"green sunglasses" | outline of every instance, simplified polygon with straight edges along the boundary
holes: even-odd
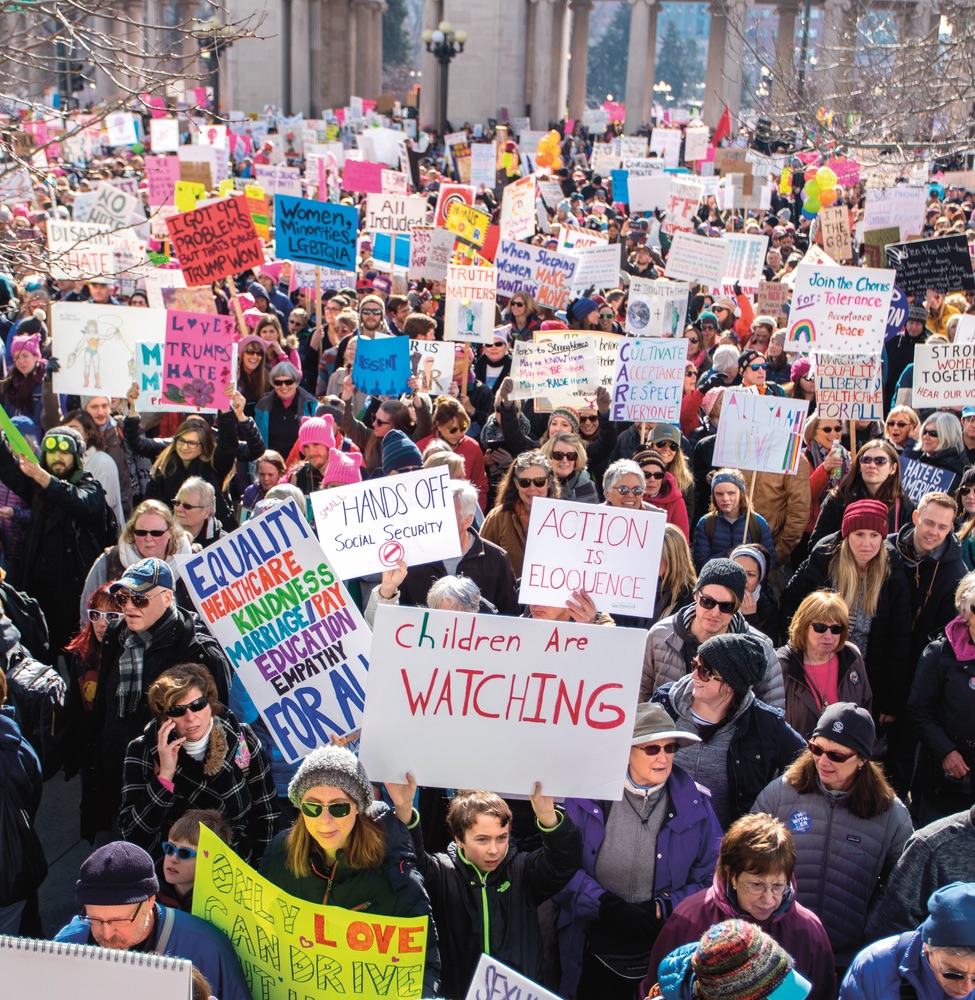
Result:
[[[302,802],[300,807],[303,814],[310,818],[317,818],[321,816],[323,810],[327,810],[330,815],[334,818],[339,819],[348,817],[352,808],[352,803],[346,802],[334,803],[324,807],[321,803],[310,802]]]

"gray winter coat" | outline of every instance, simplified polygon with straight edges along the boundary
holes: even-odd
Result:
[[[844,803],[849,794],[821,791],[801,795],[783,776],[768,785],[759,795],[752,809],[752,813],[767,813],[780,819],[791,831],[797,857],[795,872],[798,901],[816,914],[826,929],[838,966],[846,966],[866,943],[865,928],[869,911],[879,904],[883,884],[900,856],[913,829],[906,806],[897,798],[889,810],[871,819],[862,819],[851,813]]]
[[[691,671],[684,654],[685,636],[689,632],[688,624],[694,617],[696,605],[690,605],[663,619],[650,629],[646,645],[640,696],[641,701],[648,701],[653,693],[663,685],[677,680]],[[768,662],[767,675],[753,687],[756,698],[775,708],[785,710],[785,687],[781,669],[773,644],[767,636],[747,623],[743,615],[736,613],[730,621],[729,632],[751,635],[763,645]]]

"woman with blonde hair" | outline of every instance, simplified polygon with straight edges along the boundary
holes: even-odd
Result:
[[[687,540],[683,532],[676,524],[666,524],[664,531],[657,594],[653,618],[646,627],[652,625],[683,607],[693,602],[697,577]]]
[[[374,800],[373,788],[360,761],[345,747],[325,746],[312,751],[302,761],[288,788],[288,797],[299,813],[291,828],[275,837],[260,865],[260,873],[287,893],[319,905],[342,907],[345,911],[368,909],[368,915],[402,917],[431,916],[430,902],[416,866],[411,835],[386,804]],[[423,995],[433,996],[439,974],[439,952],[433,934],[427,942]]]
[[[892,721],[904,712],[913,666],[910,662],[912,616],[910,595],[903,563],[896,549],[886,538],[888,531],[888,508],[880,500],[866,499],[848,505],[844,514],[841,531],[826,536],[816,544],[785,588],[780,601],[783,623],[790,623],[806,596],[817,590],[834,589],[848,608],[848,637],[862,654],[874,699],[874,712],[881,724]]]
[[[565,431],[561,431],[550,436],[541,447],[541,451],[548,457],[559,480],[561,489],[560,494],[562,499],[595,504],[599,502],[596,486],[587,470],[587,452],[585,446],[577,434]]]
[[[911,407],[904,405],[896,405],[889,412],[885,422],[885,432],[886,438],[893,446],[899,454],[906,450],[911,451],[918,445],[920,436],[920,419],[918,415]]]
[[[512,340],[532,341],[534,332],[540,329],[542,321],[539,308],[533,297],[526,292],[522,291],[513,295],[506,311],[506,322],[510,323]]]
[[[433,434],[419,440],[415,443],[422,453],[431,441],[438,440],[445,442],[452,450],[464,458],[466,478],[477,488],[482,511],[486,510],[488,485],[483,452],[478,442],[467,434],[471,421],[461,402],[450,395],[440,395],[435,401],[432,418],[433,424]]]

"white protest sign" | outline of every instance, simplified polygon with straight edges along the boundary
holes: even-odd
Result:
[[[524,399],[544,396],[551,406],[574,405],[580,393],[594,397],[598,385],[596,351],[591,341],[574,337],[567,339],[557,338],[515,342],[510,375],[514,383],[511,399]]]
[[[65,280],[86,280],[92,276],[114,274],[116,269],[115,256],[110,246],[109,227],[104,225],[50,219],[47,225],[47,241],[51,256],[49,267],[52,277]]]
[[[713,461],[714,466],[774,473],[796,474],[804,448],[803,431],[808,409],[807,401],[763,395],[744,389],[726,389],[716,438]]]
[[[88,395],[124,396],[134,380],[135,344],[137,340],[163,341],[165,334],[166,313],[159,309],[132,309],[128,307],[85,303],[51,303],[52,352],[61,362],[60,370],[54,375],[54,388],[57,393]]]
[[[817,354],[815,359],[816,409],[817,417],[844,421],[857,420],[882,420],[884,416],[881,362],[879,357],[869,357],[834,356]]]
[[[589,246],[577,246],[572,251],[578,261],[572,288],[575,293],[582,293],[589,289],[606,290],[618,287],[620,282],[620,248],[618,244],[609,244],[605,240]]]
[[[494,1000],[495,997],[506,1000],[560,1000],[557,996],[487,954],[482,954],[479,960],[465,1000]]]
[[[128,226],[139,203],[138,199],[111,185],[103,182],[98,187],[90,210],[85,221],[113,228]]]
[[[628,182],[628,192],[629,204],[632,211],[639,212],[652,211],[658,209],[667,210],[669,204],[674,179],[671,175],[659,174],[652,176],[630,176]]]
[[[112,146],[134,145],[138,140],[136,127],[135,116],[123,111],[110,112],[106,117],[105,122],[107,134],[107,145]]]
[[[796,270],[786,346],[787,351],[817,352],[863,355],[880,355],[884,342],[886,323],[894,288],[895,272],[887,269],[808,265],[800,262]]]
[[[404,782],[408,770],[423,787],[489,788],[500,794],[530,794],[538,780],[547,794],[617,800],[622,796],[623,780],[635,714],[646,634],[640,630],[382,605],[378,608],[370,660],[369,697],[362,728],[359,758],[372,780]],[[607,509],[586,505],[592,513]],[[656,566],[650,591],[656,588]]]
[[[461,552],[453,495],[448,470],[439,467],[313,492],[311,499],[319,541],[339,577],[351,579],[395,567],[400,559],[414,565],[460,556]]]
[[[488,143],[472,143],[471,148],[470,183],[476,188],[494,189],[496,185],[497,163],[497,143],[492,141]]]
[[[150,120],[150,144],[153,154],[176,152],[179,146],[179,123],[177,119],[169,118],[155,118]]]
[[[688,341],[684,339],[640,338],[628,337],[622,339],[619,345],[610,412],[613,421],[656,422],[679,423],[684,371],[686,367]]]
[[[841,262],[855,260],[852,244],[849,210],[845,205],[820,208],[819,217],[819,231],[822,235],[824,250],[835,260]]]
[[[592,147],[592,153],[590,159],[590,167],[593,172],[604,176],[608,175],[611,171],[619,168],[621,160],[620,155],[614,151],[613,144],[609,143],[593,142]],[[553,203],[550,207],[554,207]]]
[[[692,231],[696,218],[696,212],[702,196],[703,189],[701,184],[690,180],[671,178],[666,211],[666,217],[663,228],[669,235],[680,231]]]
[[[185,279],[180,268],[160,267],[148,271],[143,277],[147,297],[151,308],[163,310],[165,305],[162,293],[162,289],[186,288]]]
[[[538,180],[537,183],[538,190],[546,206],[555,211],[559,202],[564,199],[564,194],[560,184],[556,181],[548,180]]]
[[[536,413],[549,412],[557,405],[565,405],[584,410],[593,410],[597,408],[596,390],[601,387],[611,393],[619,344],[622,339],[621,335],[596,333],[592,331],[538,331],[533,335],[536,344],[561,344],[571,351],[595,349],[595,362],[583,360],[584,369],[589,380],[568,391],[560,388],[556,391],[557,402],[544,396],[535,396],[534,407]]]
[[[412,374],[417,378],[418,385],[416,391],[429,393],[432,397],[448,393],[453,379],[455,351],[454,343],[447,341],[431,341],[410,339],[410,362]]]
[[[409,185],[407,175],[401,171],[388,169],[382,169],[381,174],[381,183],[382,193],[391,195],[404,196],[407,194]]]
[[[665,164],[668,169],[677,169],[679,165],[682,136],[680,129],[654,128],[651,133],[650,146],[650,151],[656,153],[663,158]]]
[[[563,309],[567,306],[571,296],[577,262],[574,257],[527,244],[501,238],[495,260],[497,280],[497,295],[509,297],[519,292],[525,292],[533,296],[540,307],[556,310]]]
[[[444,312],[444,338],[450,340],[492,344],[496,310],[495,268],[490,266],[462,265],[450,264],[447,270],[446,290]]]
[[[689,295],[689,285],[685,282],[647,279],[631,277],[626,318],[626,332],[634,336],[651,337],[678,337],[682,332],[685,324]]]
[[[499,222],[500,234],[506,239],[517,240],[529,238],[535,233],[536,227],[535,204],[535,176],[528,176],[506,185],[503,190],[501,212]]]
[[[872,189],[867,193],[863,220],[864,230],[872,230],[888,228],[896,226],[900,228],[902,238],[920,234],[923,228],[928,191],[926,186],[921,188],[905,187],[894,187],[879,189]]]
[[[935,342],[916,345],[914,354],[913,403],[915,409],[943,406],[958,407],[971,404],[975,398],[975,343],[956,343],[948,344]]]
[[[526,536],[524,560],[519,592],[519,603],[562,608],[575,590],[585,589],[598,610],[611,614],[615,612],[631,616],[650,617],[653,613],[666,515],[664,511],[597,506],[547,498],[535,497]]]
[[[317,281],[322,290],[338,290],[355,286],[356,276],[355,272],[321,266],[317,266],[319,272],[316,279],[316,265],[299,262],[292,262],[293,273],[291,288],[299,288],[314,289]]]
[[[300,167],[291,167],[285,164],[259,164],[254,166],[256,184],[264,189],[266,196],[284,195],[296,197],[302,197],[302,188]]]
[[[757,287],[762,278],[768,239],[765,235],[729,234],[723,238],[728,248],[728,254],[725,265],[724,284],[739,284],[751,287]]]
[[[394,233],[408,233],[417,226],[421,225],[426,221],[427,203],[425,198],[417,196],[398,196],[382,194],[367,194],[366,199],[366,211],[363,231]]]
[[[444,229],[417,225],[411,232],[409,274],[412,279],[423,280],[446,281],[448,267],[456,238],[454,233]]]
[[[674,233],[673,241],[667,259],[665,273],[666,277],[694,282],[700,281],[709,286],[718,287],[723,283],[728,247],[724,240],[705,237],[682,231]]]
[[[706,158],[709,141],[709,131],[707,126],[689,126],[685,131],[685,150],[684,157],[686,162],[698,161]]]
[[[365,698],[370,638],[369,629],[317,542],[302,510],[292,500],[253,518],[199,554],[178,557],[180,575],[201,618],[240,677],[287,762],[298,761],[317,746],[328,744],[332,736],[344,736],[360,727]]]
[[[621,168],[628,173],[630,180],[635,177],[658,176],[663,174],[666,165],[660,158],[623,158]]]
[[[966,314],[959,317],[955,332],[953,343],[958,344],[968,344],[975,343],[975,315],[970,315]]]

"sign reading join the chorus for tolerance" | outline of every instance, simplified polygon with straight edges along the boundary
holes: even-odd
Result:
[[[395,917],[349,910],[334,905],[316,904],[292,896],[262,876],[206,827],[201,824],[193,892],[193,915],[209,922],[230,939],[253,997],[265,1000],[293,1000],[326,994],[373,998],[385,996],[403,998],[422,997],[428,928],[428,917]]]
[[[501,794],[531,794],[534,782],[540,780],[545,795],[621,799],[647,633],[636,629],[379,605],[370,660],[369,696],[361,734],[360,757],[372,781],[403,781],[408,770],[421,786],[489,788]]]
[[[223,648],[288,763],[299,760],[316,747],[359,728],[364,705],[370,635],[365,622],[326,557],[305,518],[293,500],[249,520],[199,554],[179,557],[180,574],[201,618]]]

